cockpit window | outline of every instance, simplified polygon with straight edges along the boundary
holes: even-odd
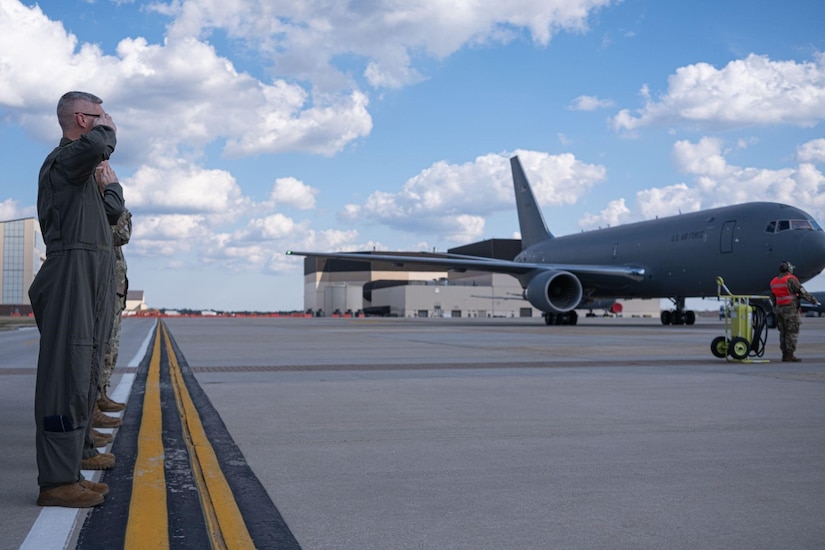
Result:
[[[812,219],[797,219],[793,220],[781,220],[768,222],[765,231],[769,233],[773,233],[790,230],[811,230],[822,231],[822,229],[816,221]]]

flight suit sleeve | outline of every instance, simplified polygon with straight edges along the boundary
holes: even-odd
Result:
[[[109,159],[115,148],[116,142],[116,132],[110,127],[101,125],[95,127],[90,131],[61,149],[59,154],[61,166],[65,172],[66,179],[73,184],[78,185],[86,184],[93,175],[95,167],[103,161]]]
[[[105,187],[103,194],[103,198],[104,208],[109,225],[116,225],[121,215],[126,211],[122,188],[119,182],[113,182]]]

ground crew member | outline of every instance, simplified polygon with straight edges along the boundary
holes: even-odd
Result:
[[[797,277],[793,275],[794,266],[788,261],[782,261],[779,266],[779,275],[771,281],[771,300],[775,308],[783,362],[797,362],[802,361],[795,354],[801,322],[800,309],[800,297],[816,305],[819,303],[817,299],[806,291],[801,285]]]
[[[117,126],[102,107],[100,98],[85,92],[67,92],[58,101],[57,116],[63,135],[58,147],[47,156],[39,173],[37,206],[40,225],[46,248],[46,257],[29,290],[33,313],[41,335],[35,392],[36,448],[40,492],[37,503],[42,506],[89,507],[101,504],[109,487],[105,484],[85,480],[80,472],[86,440],[92,440],[91,419],[97,392],[97,380],[112,322],[114,291],[114,257],[111,228],[124,209],[122,189],[110,169],[104,177],[105,189],[101,195],[94,169],[114,152]],[[114,455],[103,453],[92,458],[97,462],[114,463]]]

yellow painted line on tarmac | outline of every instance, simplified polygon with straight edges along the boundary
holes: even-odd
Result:
[[[198,412],[187,388],[165,325],[158,323],[147,375],[131,498],[124,546],[125,550],[164,550],[169,548],[167,490],[164,472],[164,451],[162,435],[162,412],[160,387],[161,355],[161,339],[165,340],[170,375],[184,440],[187,446],[193,477],[197,486],[202,510],[213,550],[232,549],[255,549],[254,544],[230,487],[222,471],[216,454],[207,436]]]
[[[196,482],[213,549],[254,549],[255,547],[233,494],[223,473],[213,447],[209,441],[197,410],[186,387],[170,340],[167,335],[166,347],[172,381],[182,425],[183,437],[188,447],[194,478]],[[164,335],[168,334],[164,325]]]
[[[166,486],[164,472],[164,452],[162,438],[162,426],[160,388],[160,323],[158,323],[152,355],[147,376],[141,424],[139,432],[132,490],[132,495],[124,545],[125,550],[140,550],[148,548],[155,550],[169,549],[168,522],[166,499]]]

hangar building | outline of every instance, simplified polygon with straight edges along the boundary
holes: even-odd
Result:
[[[37,220],[33,217],[0,222],[0,305],[11,306],[25,306],[26,311],[30,311],[30,302],[27,291],[45,259],[45,245]]]
[[[304,262],[304,310],[321,316],[339,313],[359,313],[408,317],[540,317],[542,313],[522,298],[522,288],[515,278],[508,275],[474,271],[457,272],[431,266],[412,265],[401,262],[370,262],[312,257],[305,257]],[[448,250],[450,253],[511,260],[521,251],[521,242],[517,239],[490,239]],[[659,317],[659,300],[622,301],[624,315]],[[410,257],[423,254],[409,252]]]

